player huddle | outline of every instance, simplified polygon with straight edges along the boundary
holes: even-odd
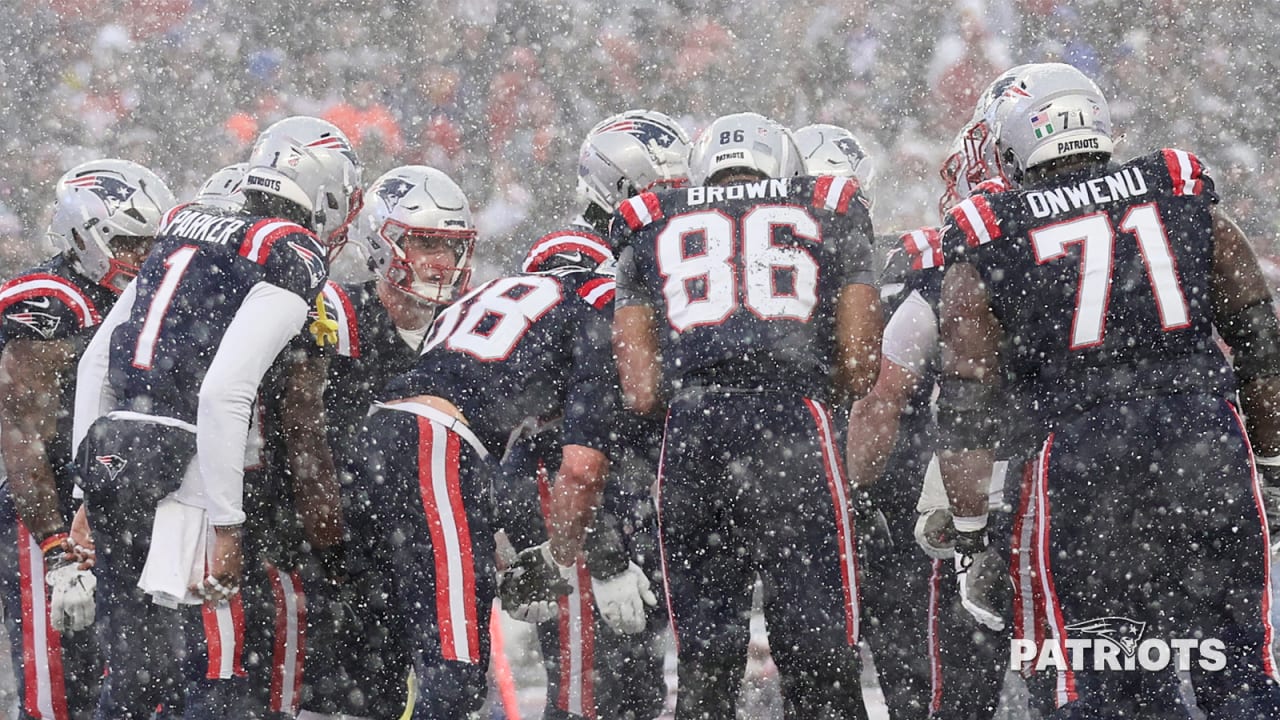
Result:
[[[876,239],[870,217],[872,163],[850,131],[822,124],[791,131],[754,112],[716,118],[693,142],[671,117],[640,109],[609,117],[590,130],[579,153],[580,217],[531,241],[519,273],[474,285],[470,276],[476,234],[465,194],[445,173],[402,165],[365,186],[356,153],[338,128],[311,117],[289,117],[264,130],[244,163],[217,171],[192,201],[181,204],[151,171],[122,159],[83,163],[58,181],[51,233],[60,253],[0,287],[0,448],[9,480],[0,489],[0,582],[24,718],[473,718],[488,694],[492,606],[536,626],[547,669],[546,718],[657,718],[666,696],[658,636],[669,628],[677,650],[677,718],[733,718],[747,659],[753,591],[758,588],[787,718],[864,718],[858,643],[871,645],[891,717],[992,718],[1007,668],[1021,672],[1043,717],[1188,718],[1192,701],[1210,718],[1280,718],[1280,693],[1272,651],[1266,482],[1280,470],[1280,327],[1253,254],[1195,155],[1171,148],[1119,163],[1106,100],[1089,78],[1063,64],[1013,67],[985,90],[944,165],[940,225]],[[375,279],[349,286],[329,280],[329,260],[351,243]],[[1179,692],[1178,666],[1190,671],[1194,697]]]

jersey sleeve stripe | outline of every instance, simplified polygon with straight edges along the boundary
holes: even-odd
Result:
[[[834,210],[839,214],[847,214],[851,202],[859,188],[859,184],[856,179],[848,178],[841,188],[838,197]]]
[[[815,208],[827,208],[827,200],[834,180],[834,176],[821,176],[815,181],[814,188],[814,192],[812,204]]]
[[[1175,195],[1188,196],[1199,194],[1203,185],[1199,178],[1202,170],[1201,164],[1195,156],[1185,151],[1165,148],[1162,152],[1172,181],[1172,189]]]
[[[41,273],[18,277],[0,287],[0,312],[7,310],[12,304],[24,300],[52,294],[70,307],[80,321],[82,328],[94,326],[101,322],[101,317],[95,305],[82,290],[66,279],[52,274]]]
[[[265,220],[254,225],[245,236],[240,249],[240,254],[248,259],[260,264],[265,263],[272,245],[282,237],[295,233],[309,235],[311,234],[300,226],[290,222],[281,220]]]
[[[340,355],[352,358],[360,358],[360,347],[358,329],[358,323],[353,304],[347,294],[338,284],[328,280],[322,290],[322,294],[326,302],[337,310],[335,317],[338,327],[338,339],[337,350]]]
[[[634,205],[635,198],[626,201],[619,206],[619,211],[631,230],[636,231],[642,228],[646,223],[641,218]]]
[[[583,284],[578,290],[578,294],[591,305],[602,310],[612,302],[616,286],[615,280],[608,278],[597,278]]]
[[[659,201],[656,195],[650,192],[645,192],[639,196],[648,213],[650,218],[648,222],[653,222],[662,219],[664,215]]]
[[[988,243],[1000,236],[1000,229],[991,210],[984,197],[980,196],[973,196],[961,202],[952,211],[952,215],[965,233],[968,244],[973,247]]]
[[[530,251],[528,256],[522,265],[522,272],[529,272],[556,253],[575,250],[581,250],[592,253],[597,262],[603,262],[612,256],[610,249],[596,237],[588,234],[565,231],[545,236],[540,239]]]

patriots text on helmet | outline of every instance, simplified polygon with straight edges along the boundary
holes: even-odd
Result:
[[[787,178],[761,180],[756,182],[721,186],[695,186],[687,189],[687,204],[692,205],[698,205],[706,203],[747,198],[751,199],[772,198],[784,198],[789,196],[789,188]]]
[[[1053,215],[1088,206],[1099,205],[1146,194],[1148,186],[1139,167],[1129,167],[1115,173],[1074,184],[1047,190],[1029,192],[1024,196],[1035,218],[1046,218]]]
[[[280,191],[281,187],[280,181],[276,179],[266,178],[252,175],[246,178],[246,184],[252,186],[261,186],[274,191]]]

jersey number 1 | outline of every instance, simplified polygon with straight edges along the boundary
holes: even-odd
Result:
[[[1071,350],[1077,350],[1097,346],[1103,342],[1111,284],[1116,234],[1107,213],[1098,212],[1070,221],[1041,228],[1029,233],[1038,264],[1042,264],[1064,257],[1068,246],[1081,244],[1079,282],[1071,334]],[[1183,329],[1190,324],[1188,305],[1181,288],[1172,251],[1156,205],[1149,203],[1130,208],[1122,220],[1118,229],[1135,237],[1146,268],[1164,331]]]
[[[171,253],[164,261],[165,272],[154,293],[136,343],[135,353],[132,362],[133,366],[143,370],[151,370],[153,362],[159,333],[165,316],[174,296],[177,286],[198,249],[195,245],[185,245]]]

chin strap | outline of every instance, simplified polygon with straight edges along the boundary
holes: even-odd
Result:
[[[338,323],[328,317],[322,293],[317,293],[316,302],[317,313],[316,318],[309,326],[309,330],[315,339],[318,346],[323,348],[326,344],[337,345],[338,341]]]

